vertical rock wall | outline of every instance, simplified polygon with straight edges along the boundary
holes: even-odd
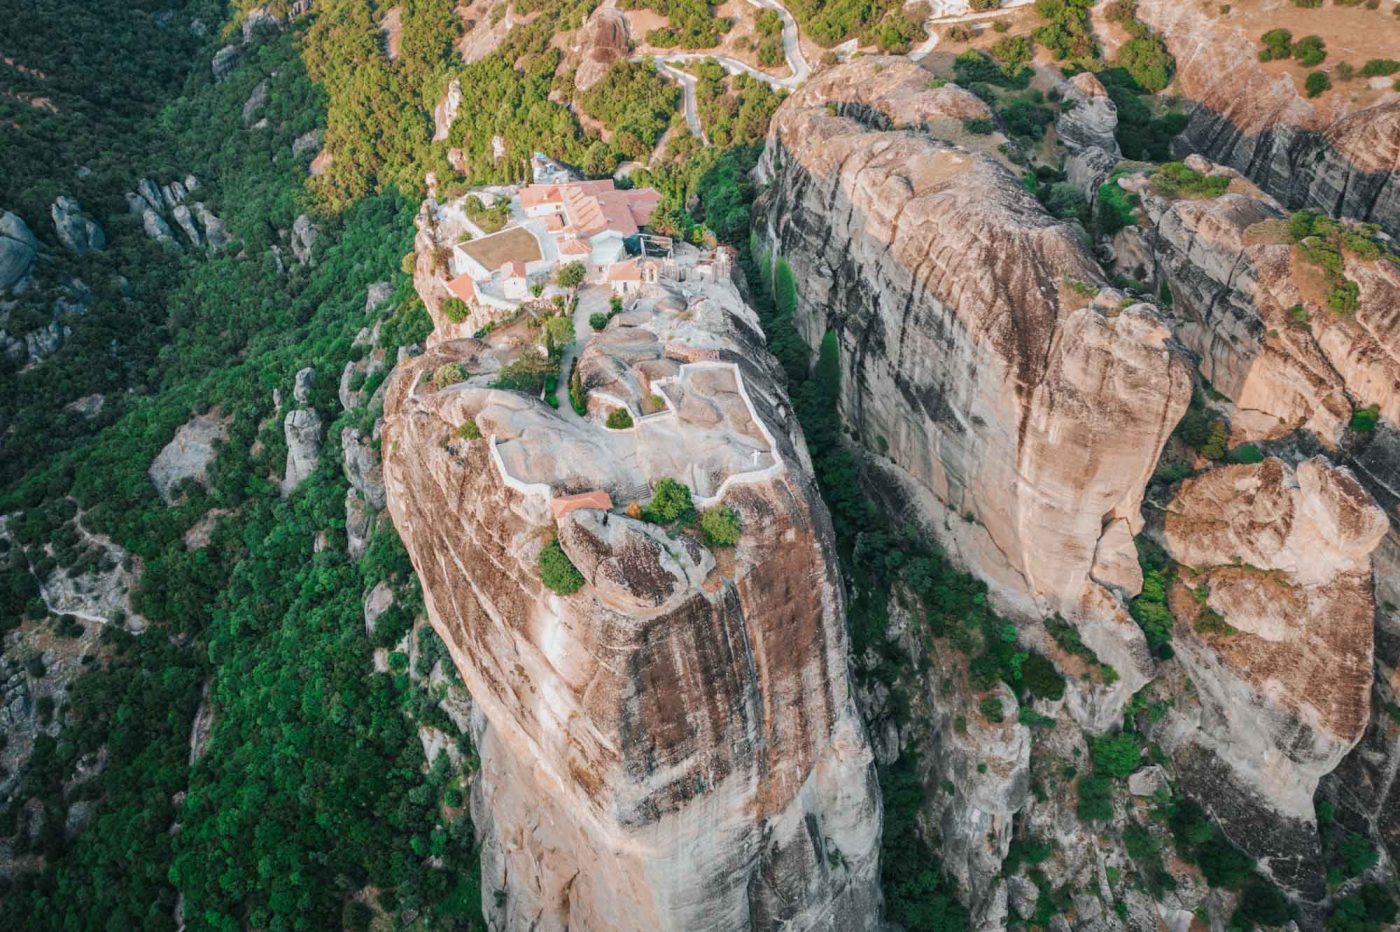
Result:
[[[952,85],[929,90],[926,74],[905,60],[866,59],[830,70],[792,96],[777,112],[760,169],[771,183],[762,205],[761,247],[791,266],[797,285],[795,323],[813,349],[828,329],[839,335],[843,373],[842,413],[866,448],[886,458],[945,546],[988,583],[1004,610],[1035,618],[1060,613],[1079,624],[1083,638],[1123,676],[1114,701],[1079,706],[1084,722],[1098,731],[1114,721],[1122,700],[1145,682],[1151,667],[1140,632],[1122,609],[1121,590],[1132,592],[1133,534],[1141,529],[1140,499],[1159,452],[1190,398],[1190,369],[1153,310],[1103,288],[1099,269],[1069,227],[1047,216],[1006,168],[937,141],[915,129],[981,104]]]
[[[389,508],[423,584],[428,611],[474,698],[482,767],[472,805],[483,844],[483,879],[490,926],[511,929],[866,929],[878,921],[879,802],[870,752],[848,684],[842,598],[826,512],[803,465],[806,457],[763,348],[747,341],[754,324],[731,287],[720,285],[707,297],[673,294],[624,315],[590,341],[584,384],[637,385],[644,395],[664,391],[675,410],[641,418],[629,432],[604,429],[599,409],[583,420],[527,396],[489,388],[501,366],[529,351],[510,328],[493,333],[490,342],[447,341],[395,370],[388,392],[383,440]],[[687,478],[699,494],[712,494],[726,463],[749,460],[780,464],[757,480],[718,486],[724,503],[740,514],[744,531],[737,548],[712,551],[694,533],[667,532],[620,510],[662,472]],[[575,594],[559,596],[542,586],[536,557],[554,536],[587,581]],[[736,362],[744,384],[736,394],[728,366],[658,388],[666,374],[678,372],[678,340]],[[554,519],[550,504],[560,494],[607,490],[617,508],[584,507]],[[450,361],[472,373],[468,381],[435,390],[427,376]],[[764,428],[756,432],[738,402],[745,392]],[[765,434],[774,440],[767,452],[752,446]],[[470,420],[482,438],[460,431]]]

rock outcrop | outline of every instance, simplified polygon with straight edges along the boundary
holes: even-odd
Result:
[[[148,473],[159,496],[166,505],[174,505],[179,501],[179,486],[188,479],[204,485],[207,481],[207,469],[217,456],[219,447],[227,438],[228,421],[215,410],[193,418],[178,429],[173,438],[160,452],[150,466]]]
[[[1098,148],[1115,158],[1122,158],[1116,135],[1118,121],[1117,108],[1099,79],[1091,72],[1083,72],[1069,79],[1065,84],[1061,114],[1057,122],[1057,132],[1060,142],[1072,153],[1085,148]]]
[[[314,369],[308,367],[299,371],[295,378],[293,394],[297,407],[288,412],[284,420],[284,433],[287,445],[287,455],[281,489],[282,496],[287,497],[308,477],[314,472],[318,464],[322,440],[323,425],[320,415],[310,404],[309,396],[315,377]]]
[[[1384,514],[1350,472],[1317,457],[1291,467],[1274,457],[1257,464],[1221,467],[1184,482],[1167,510],[1162,538],[1168,552],[1183,568],[1168,597],[1177,624],[1172,646],[1193,684],[1198,704],[1178,703],[1160,737],[1186,790],[1210,810],[1233,841],[1253,856],[1278,882],[1313,900],[1326,892],[1312,800],[1318,783],[1359,740],[1368,723],[1375,604],[1371,580],[1371,554],[1389,528]]]
[[[688,285],[657,286],[590,340],[579,361],[590,414],[554,409],[528,394],[491,388],[502,368],[539,351],[525,326],[499,328],[484,340],[449,340],[399,365],[391,379],[382,434],[389,508],[423,585],[427,610],[472,695],[481,768],[472,793],[486,888],[505,892],[485,906],[493,928],[870,930],[878,921],[879,805],[870,753],[848,683],[842,597],[827,516],[806,466],[806,453],[753,315],[729,284]],[[620,511],[664,477],[687,482],[702,507],[720,500],[740,516],[743,534],[734,549],[710,549],[696,532],[669,532]],[[582,577],[578,591],[560,596],[543,586],[538,557],[554,540]],[[613,431],[602,424],[605,412],[625,405],[634,411],[634,427]]]
[[[22,218],[6,210],[0,217],[0,291],[5,291],[17,285],[27,276],[33,265],[40,248],[39,242]]]
[[[1204,173],[1231,176],[1231,189],[1221,197],[1197,199],[1159,197],[1152,182],[1141,175],[1125,183],[1141,195],[1149,227],[1146,246],[1157,268],[1143,270],[1144,277],[1165,280],[1172,293],[1177,337],[1198,355],[1201,374],[1233,403],[1231,425],[1235,442],[1277,438],[1303,427],[1331,448],[1339,443],[1355,409],[1375,405],[1382,419],[1400,425],[1400,269],[1384,258],[1366,261],[1347,254],[1343,271],[1359,286],[1356,311],[1343,315],[1327,308],[1321,270],[1288,238],[1282,206],[1230,171],[1191,157],[1187,164]]]
[[[1138,17],[1162,36],[1178,65],[1173,88],[1190,102],[1190,123],[1174,145],[1183,153],[1193,152],[1234,167],[1292,209],[1309,206],[1328,213],[1381,224],[1393,235],[1400,235],[1400,97],[1392,93],[1357,95],[1338,91],[1313,101],[1305,97],[1299,81],[1285,73],[1272,73],[1258,61],[1258,40],[1204,6],[1168,0],[1139,0]],[[1357,9],[1336,14],[1374,17],[1378,31],[1395,29],[1380,13]]]
[[[231,242],[223,222],[201,202],[187,200],[200,186],[198,179],[188,174],[182,181],[178,179],[159,187],[151,178],[141,179],[135,192],[125,194],[129,212],[142,217],[143,229],[147,237],[169,245],[174,249],[178,245],[171,227],[172,221],[192,247],[214,253],[222,251]]]
[[[629,47],[626,18],[616,7],[600,6],[589,17],[580,31],[576,34],[572,54],[577,60],[574,82],[579,91],[586,90],[603,79],[612,64],[628,55]]]
[[[1155,311],[1102,287],[1100,271],[1070,227],[1049,217],[1003,166],[913,131],[890,132],[972,112],[983,104],[952,85],[929,90],[926,73],[903,59],[866,59],[829,69],[790,97],[777,112],[760,168],[771,185],[761,205],[759,235],[764,249],[790,266],[797,286],[795,324],[813,350],[830,330],[839,340],[842,375],[841,413],[866,448],[879,454],[953,556],[986,581],[1003,610],[1028,619],[1060,613],[1080,627],[1082,638],[1122,677],[1111,695],[1077,707],[1089,728],[1106,728],[1127,696],[1145,682],[1152,668],[1141,636],[1116,594],[1096,579],[1122,584],[1121,566],[1135,561],[1131,536],[1141,529],[1140,499],[1161,447],[1190,399],[1190,370]]]
[[[76,199],[66,196],[59,196],[51,207],[51,215],[59,241],[68,250],[79,255],[104,249],[106,245],[106,236],[101,226],[83,212],[80,204]]]

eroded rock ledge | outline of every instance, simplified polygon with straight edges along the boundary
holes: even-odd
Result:
[[[762,205],[761,247],[791,265],[797,285],[795,322],[814,349],[828,329],[839,337],[843,375],[842,413],[866,448],[885,457],[946,548],[988,583],[1004,611],[1033,619],[1060,613],[1080,626],[1082,636],[1121,676],[1114,701],[1076,704],[1080,722],[1097,731],[1109,726],[1123,700],[1146,681],[1152,669],[1140,632],[1123,610],[1120,595],[1136,593],[1134,534],[1141,530],[1140,497],[1163,443],[1188,404],[1191,378],[1188,364],[1153,309],[1106,288],[1095,263],[1070,227],[1047,216],[1005,167],[932,138],[939,119],[968,116],[981,102],[952,85],[929,89],[926,73],[901,58],[869,58],[831,69],[788,99],[776,114],[761,168],[772,183]]]
[[[728,283],[654,285],[588,343],[579,364],[591,411],[585,418],[520,393],[491,388],[502,368],[537,349],[510,326],[479,340],[449,340],[398,366],[387,394],[383,440],[388,505],[422,582],[430,619],[447,645],[475,701],[481,767],[472,806],[483,844],[483,879],[491,927],[550,929],[866,929],[877,922],[880,814],[871,753],[848,685],[843,603],[827,515],[807,470],[805,448],[751,314]],[[663,477],[677,478],[739,512],[744,530],[735,549],[710,549],[694,533],[667,532],[621,511]],[[542,585],[536,555],[555,537],[587,581],[574,595],[558,596]],[[602,424],[606,412],[623,404],[633,412],[635,427],[613,431]],[[436,388],[431,376],[449,362],[463,365],[467,380]],[[566,510],[564,495],[591,494]]]
[[[1352,474],[1316,456],[1291,467],[1278,459],[1215,469],[1183,483],[1167,510],[1163,540],[1170,555],[1184,567],[1168,598],[1177,621],[1173,644],[1199,701],[1180,704],[1161,736],[1186,789],[1213,811],[1223,828],[1279,882],[1313,899],[1325,892],[1313,799],[1320,777],[1333,770],[1364,733],[1369,717],[1375,608],[1371,555],[1388,530],[1387,518]]]

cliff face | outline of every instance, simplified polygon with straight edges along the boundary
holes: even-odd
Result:
[[[1316,457],[1291,468],[1278,459],[1216,469],[1184,482],[1168,508],[1162,540],[1183,569],[1168,598],[1176,621],[1175,652],[1193,682],[1199,705],[1181,703],[1163,737],[1185,788],[1211,809],[1234,841],[1261,861],[1279,882],[1313,898],[1325,891],[1312,799],[1320,777],[1333,769],[1362,736],[1369,717],[1374,609],[1371,554],[1389,529],[1385,516],[1351,473]]]
[[[1169,0],[1140,0],[1137,16],[1162,35],[1178,66],[1174,87],[1189,103],[1190,122],[1175,144],[1183,154],[1193,152],[1237,169],[1292,209],[1312,207],[1334,215],[1382,224],[1393,236],[1400,232],[1400,96],[1392,92],[1358,94],[1336,91],[1316,100],[1307,99],[1292,76],[1268,69],[1258,61],[1258,37],[1213,14],[1214,7]],[[1370,16],[1381,35],[1395,26],[1373,11],[1354,10],[1344,15]]]
[[[1216,389],[1234,401],[1231,425],[1237,441],[1277,438],[1304,427],[1329,446],[1337,446],[1355,407],[1376,406],[1382,419],[1400,424],[1400,270],[1387,260],[1363,261],[1347,256],[1344,271],[1359,287],[1357,311],[1343,315],[1326,310],[1322,274],[1286,236],[1279,203],[1241,180],[1232,181],[1232,190],[1219,198],[1171,200],[1153,195],[1151,184],[1137,178],[1128,184],[1142,195],[1144,210],[1153,227],[1148,239],[1156,276],[1169,283],[1179,321],[1175,335],[1200,356],[1200,371]],[[1220,170],[1203,161],[1190,160],[1200,170],[1220,174]],[[1289,310],[1300,305],[1308,312],[1305,319],[1294,319]]]
[[[869,747],[848,684],[842,598],[828,519],[805,466],[806,453],[750,314],[727,283],[683,291],[657,286],[588,343],[579,367],[593,412],[583,419],[522,394],[489,387],[503,366],[535,351],[516,326],[495,331],[486,342],[449,340],[397,368],[388,391],[383,439],[389,508],[421,579],[431,621],[448,646],[478,709],[481,769],[472,804],[483,844],[483,887],[506,894],[486,906],[491,927],[547,929],[863,929],[878,918],[879,804]],[[690,484],[700,504],[721,500],[742,518],[742,537],[734,549],[710,549],[696,532],[668,531],[592,501],[555,519],[567,494],[605,490],[619,509],[664,476]],[[585,580],[578,592],[560,596],[542,586],[537,557],[553,536]],[[429,376],[450,361],[465,366],[467,380],[436,389]],[[629,431],[604,428],[603,413],[626,404],[637,419]],[[659,397],[664,410],[641,415]]]
[[[1122,609],[1116,588],[1135,592],[1133,536],[1141,527],[1140,498],[1163,444],[1191,395],[1189,367],[1152,309],[1101,287],[1101,273],[1070,228],[1046,215],[1006,169],[901,126],[931,123],[942,112],[959,113],[971,96],[948,85],[932,91],[899,59],[864,59],[828,71],[786,101],[775,117],[761,169],[773,183],[761,206],[761,246],[790,265],[797,285],[795,323],[812,348],[829,329],[839,336],[843,374],[842,414],[868,449],[883,455],[947,548],[988,583],[1004,609],[1029,617],[1061,613],[1077,623],[1085,640],[1121,674],[1120,696],[1131,695],[1151,672],[1141,633]],[[1089,727],[1105,728],[1118,707],[1111,703],[1079,707]],[[904,89],[894,102],[884,92],[890,84]]]

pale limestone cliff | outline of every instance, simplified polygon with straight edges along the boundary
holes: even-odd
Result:
[[[1312,207],[1328,213],[1381,224],[1392,234],[1400,234],[1400,97],[1394,91],[1336,90],[1312,101],[1305,96],[1298,78],[1258,62],[1258,35],[1239,26],[1211,4],[1184,3],[1179,0],[1139,0],[1138,17],[1162,36],[1178,65],[1172,90],[1186,98],[1191,121],[1174,144],[1182,154],[1193,152],[1236,168],[1291,208]],[[1327,16],[1366,17],[1375,36],[1394,35],[1395,23],[1386,11],[1329,9]],[[1281,7],[1272,26],[1292,25]]]
[[[1233,402],[1231,424],[1235,441],[1272,439],[1304,427],[1330,448],[1339,443],[1355,408],[1375,405],[1382,420],[1400,424],[1400,269],[1385,259],[1362,261],[1350,253],[1345,260],[1345,274],[1360,286],[1357,311],[1344,315],[1328,309],[1322,271],[1288,240],[1281,205],[1229,171],[1193,157],[1188,163],[1204,172],[1234,177],[1229,192],[1214,199],[1161,198],[1145,177],[1124,182],[1141,195],[1148,225],[1145,249],[1156,269],[1144,270],[1146,277],[1165,280],[1172,294],[1176,336],[1200,357],[1200,373]],[[1290,310],[1301,305],[1303,316]]]
[[[986,580],[1001,608],[1024,618],[1063,614],[1079,626],[1083,639],[1123,677],[1115,688],[1073,707],[1087,726],[1099,731],[1113,723],[1123,700],[1146,681],[1152,668],[1141,635],[1112,586],[1132,592],[1133,534],[1141,529],[1140,496],[1163,444],[1191,395],[1189,366],[1153,309],[1101,288],[1101,273],[1070,227],[1047,216],[1004,167],[918,133],[888,130],[981,104],[951,85],[930,90],[919,69],[899,59],[865,59],[834,68],[786,100],[775,118],[760,170],[772,184],[761,205],[760,246],[791,266],[797,286],[795,323],[814,349],[829,329],[839,337],[843,382],[841,413],[866,448],[883,456],[942,542],[961,563]]]
[[[386,400],[383,445],[389,508],[421,580],[429,613],[473,697],[481,768],[472,810],[483,847],[483,884],[492,929],[864,929],[878,921],[879,806],[870,751],[848,684],[842,597],[827,516],[807,471],[805,450],[752,317],[729,284],[687,291],[658,287],[589,340],[581,366],[592,413],[584,419],[520,393],[491,388],[501,367],[536,351],[525,323],[495,330],[485,341],[446,341],[397,367]],[[667,532],[620,510],[668,475],[689,483],[699,501],[721,500],[742,516],[742,537],[734,549],[711,549],[693,532]],[[563,597],[543,587],[536,555],[554,536],[587,582]],[[608,491],[615,509],[595,500],[555,518],[560,495]],[[601,425],[605,409],[632,406],[635,427],[613,431]],[[467,380],[437,388],[430,375],[450,361],[463,364]],[[664,409],[642,416],[653,396],[663,398]]]
[[[1183,569],[1168,598],[1177,621],[1173,647],[1191,681],[1198,704],[1179,703],[1161,737],[1185,789],[1211,810],[1233,841],[1255,857],[1280,883],[1312,898],[1323,892],[1313,800],[1319,779],[1334,768],[1361,737],[1368,721],[1373,645],[1372,553],[1389,528],[1384,514],[1351,473],[1317,457],[1291,467],[1278,459],[1215,469],[1183,483],[1167,509],[1162,542]]]

